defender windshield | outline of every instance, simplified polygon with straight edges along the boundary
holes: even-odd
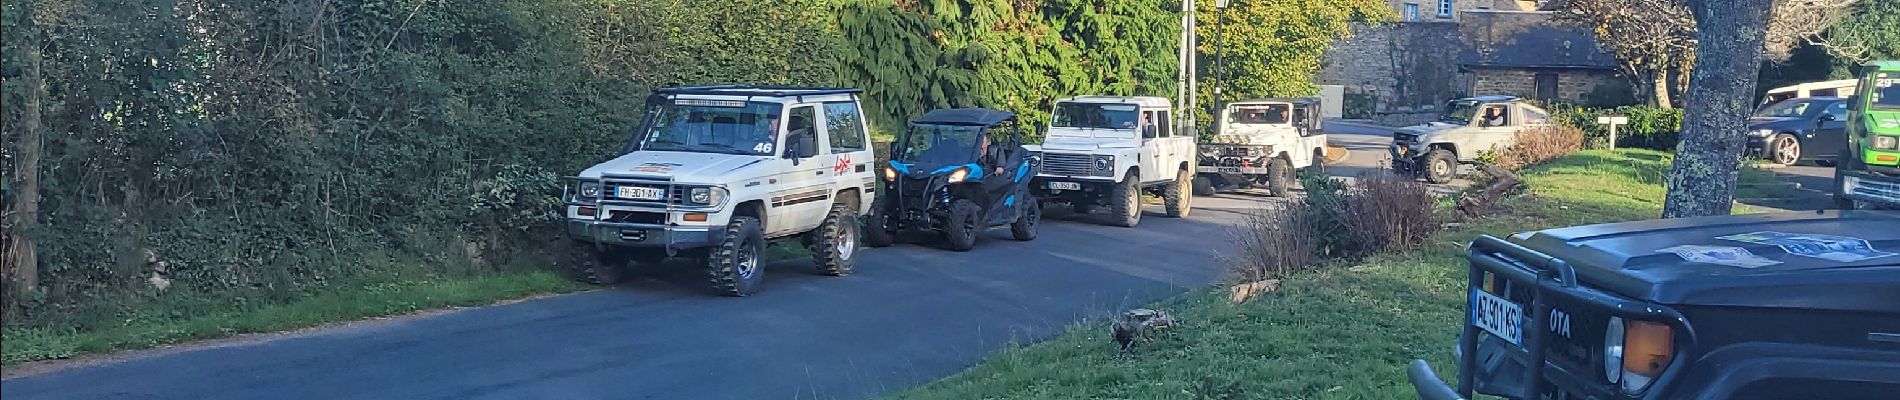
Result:
[[[1805,116],[1812,107],[1813,102],[1806,100],[1801,100],[1797,99],[1780,102],[1767,107],[1757,112],[1752,116],[1760,118],[1781,118],[1800,117]]]
[[[913,124],[901,147],[901,153],[892,158],[899,161],[927,165],[946,165],[967,163],[973,161],[978,154],[977,149],[983,138],[983,126],[973,125]]]
[[[1474,100],[1455,100],[1448,102],[1444,112],[1439,119],[1442,121],[1462,125],[1468,125],[1473,117],[1478,112],[1481,102]]]
[[[1232,108],[1229,118],[1235,124],[1285,124],[1289,122],[1291,105],[1285,104],[1258,104],[1256,105],[1237,105]]]
[[[1138,106],[1130,104],[1083,103],[1075,102],[1066,102],[1057,104],[1053,117],[1051,126],[1065,128],[1124,129],[1135,129],[1138,122]]]
[[[676,99],[658,106],[657,113],[651,114],[650,125],[644,134],[636,137],[638,150],[694,152],[751,155],[773,155],[777,139],[781,105],[775,103],[714,100]]]
[[[1882,72],[1873,80],[1873,87],[1870,91],[1869,104],[1872,108],[1893,110],[1900,109],[1900,73],[1894,73]]]

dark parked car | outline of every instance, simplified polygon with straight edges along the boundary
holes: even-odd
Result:
[[[1561,228],[1514,235],[1507,239],[1484,236],[1469,245],[1468,309],[1456,350],[1458,390],[1451,389],[1424,361],[1414,361],[1408,377],[1422,399],[1432,400],[1470,398],[1474,392],[1518,399],[1893,399],[1900,390],[1900,253],[1900,212],[1854,210],[1670,219]]]
[[[1812,162],[1825,166],[1833,165],[1846,144],[1845,130],[1848,113],[1846,99],[1838,97],[1811,97],[1785,100],[1766,107],[1754,114],[1749,121],[1749,153],[1779,164],[1792,165],[1803,162]]]

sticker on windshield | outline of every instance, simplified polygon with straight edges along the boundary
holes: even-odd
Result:
[[[1876,79],[1875,86],[1879,88],[1885,88],[1893,86],[1895,83],[1900,82],[1900,78],[1889,78],[1885,79]]]
[[[1848,263],[1892,256],[1897,254],[1875,250],[1867,240],[1850,237],[1816,234],[1802,234],[1767,231],[1717,237],[1721,239],[1741,242],[1776,246],[1790,254],[1823,259],[1839,262]]]
[[[670,173],[673,167],[679,166],[682,164],[672,163],[658,163],[650,162],[641,164],[635,168],[635,171],[640,172],[665,173]]]
[[[1658,250],[1656,252],[1674,253],[1686,261],[1709,264],[1722,265],[1740,268],[1751,269],[1780,264],[1781,262],[1756,255],[1743,248],[1737,247],[1719,246],[1682,245]]]
[[[760,143],[754,146],[753,151],[757,153],[771,153],[774,147],[772,143],[767,142],[763,143]]]

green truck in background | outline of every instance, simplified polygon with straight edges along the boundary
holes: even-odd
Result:
[[[1900,208],[1900,61],[1877,61],[1862,65],[1857,72],[1859,83],[1851,100],[1847,133],[1847,143],[1836,169],[1836,199],[1840,207],[1848,209],[1877,208]]]

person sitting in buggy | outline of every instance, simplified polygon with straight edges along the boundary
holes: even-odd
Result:
[[[1021,127],[1012,113],[987,109],[952,109],[933,111],[913,120],[909,129],[892,144],[891,162],[881,170],[885,188],[866,223],[866,240],[873,246],[890,245],[898,233],[906,231],[930,231],[940,233],[948,240],[950,249],[961,251],[972,248],[978,232],[1009,225],[1016,240],[1032,240],[1036,234],[1040,208],[1026,188],[1037,169],[1021,144]],[[991,135],[1005,138],[1003,145],[992,145]]]

